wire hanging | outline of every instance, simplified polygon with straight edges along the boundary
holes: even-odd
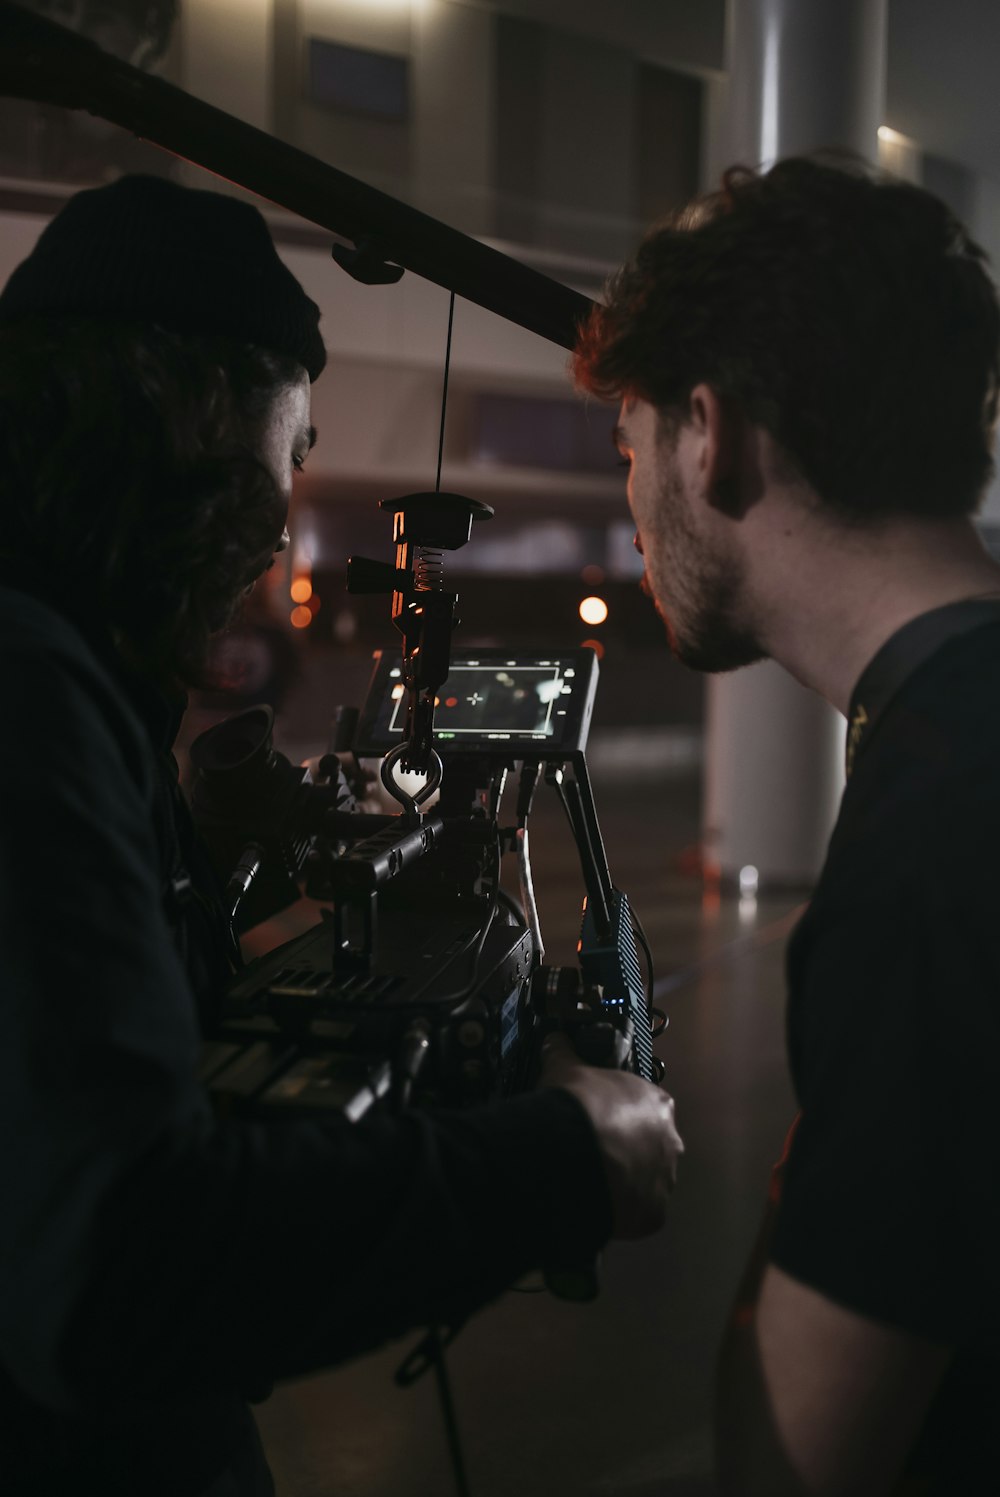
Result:
[[[451,292],[450,296],[446,348],[441,405],[441,414],[435,491],[440,493],[447,402],[455,302],[455,293]]]

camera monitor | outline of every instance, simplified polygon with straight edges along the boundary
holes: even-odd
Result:
[[[451,660],[448,678],[435,697],[434,742],[439,754],[467,753],[508,759],[564,759],[585,749],[599,671],[595,652],[588,648],[561,651],[485,648],[456,654]],[[398,652],[376,651],[374,672],[355,736],[355,752],[362,756],[384,756],[400,742],[405,728],[406,704],[401,657]]]

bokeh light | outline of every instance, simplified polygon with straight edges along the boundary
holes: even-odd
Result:
[[[579,615],[583,622],[593,626],[603,624],[608,618],[608,606],[602,598],[595,596],[588,596],[582,600],[579,606]]]

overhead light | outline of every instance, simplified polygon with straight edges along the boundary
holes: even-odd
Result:
[[[908,137],[886,125],[879,126],[877,133],[879,140],[885,143],[900,145],[908,145],[913,143]]]

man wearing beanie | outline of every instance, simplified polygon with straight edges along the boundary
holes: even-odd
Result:
[[[633,1076],[589,1071],[564,1054],[551,1061],[541,1090],[477,1112],[259,1124],[215,1118],[194,1076],[202,1027],[231,976],[227,927],[169,755],[189,686],[203,679],[208,642],[282,546],[293,472],[310,448],[309,388],[326,363],[317,310],[279,259],[258,211],[227,197],[138,176],[74,196],[0,294],[0,636],[8,710],[0,745],[0,1485],[19,1497],[263,1497],[274,1490],[247,1405],[273,1382],[353,1356],[415,1326],[463,1318],[532,1267],[587,1260],[612,1235],[640,1235],[661,1225],[678,1150],[669,1099]]]

